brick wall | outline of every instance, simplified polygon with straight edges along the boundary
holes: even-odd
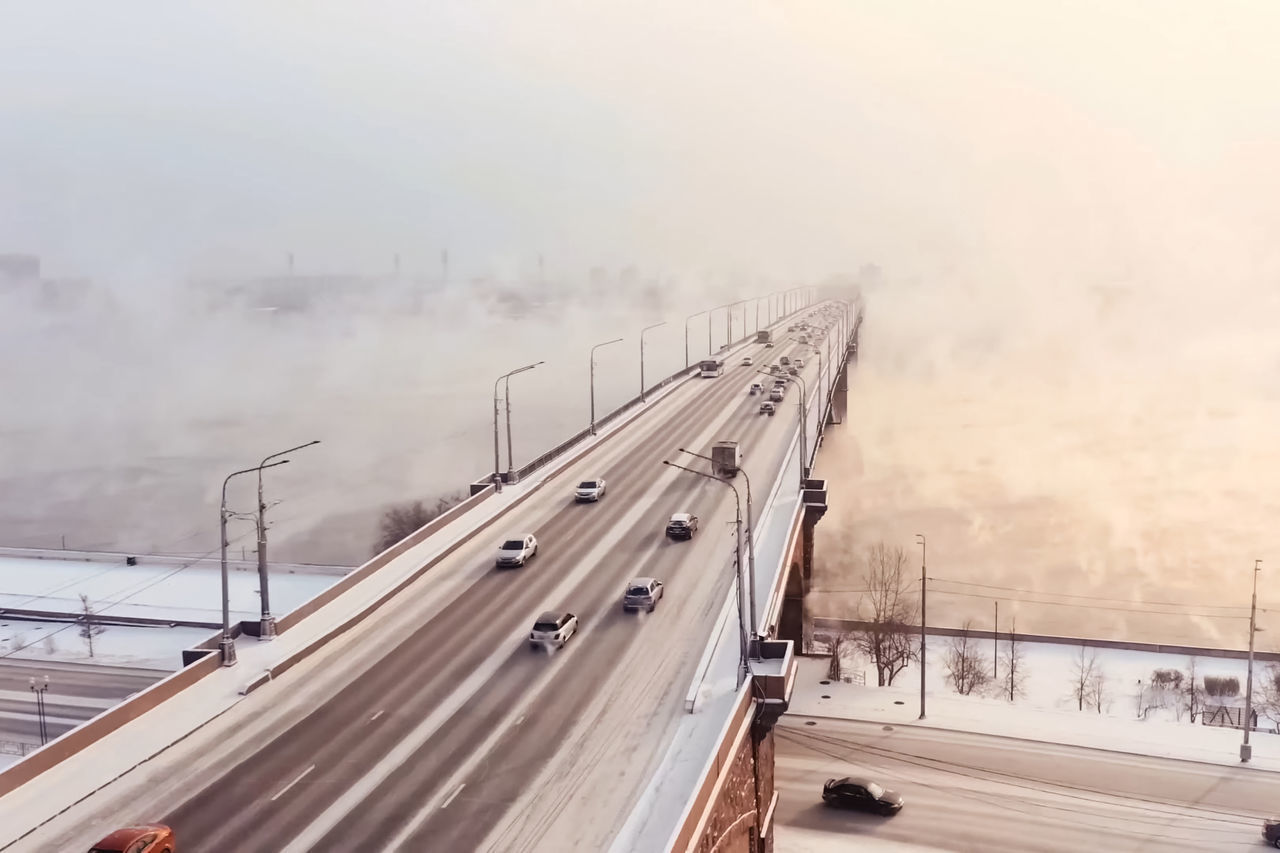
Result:
[[[740,743],[717,801],[713,804],[705,831],[694,849],[699,853],[773,853],[772,832],[766,837],[764,845],[752,848],[760,816],[767,812],[773,796],[774,766],[774,744],[773,729],[752,725],[749,736]],[[756,765],[759,769],[758,789],[755,770]]]

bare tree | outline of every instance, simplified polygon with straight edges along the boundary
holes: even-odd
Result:
[[[1194,724],[1203,710],[1204,702],[1204,691],[1198,680],[1198,659],[1194,656],[1190,656],[1188,663],[1188,669],[1182,690],[1183,701],[1178,704],[1177,719],[1181,720],[1184,709],[1189,716],[1189,721]]]
[[[1011,703],[1018,697],[1025,695],[1024,685],[1025,681],[1024,656],[1021,643],[1016,634],[1016,620],[1012,620],[1010,626],[1009,638],[1004,653],[1000,656],[1002,674],[1000,681],[1001,695],[1006,696]]]
[[[1077,702],[1078,710],[1084,710],[1092,695],[1092,688],[1097,667],[1097,655],[1095,650],[1085,645],[1081,645],[1078,658],[1073,662],[1073,668],[1071,679],[1072,696]]]
[[[430,508],[422,501],[415,501],[389,507],[385,510],[380,520],[378,537],[373,550],[374,555],[379,554],[398,543],[447,511],[462,500],[461,496],[454,495],[438,498]]]
[[[1109,710],[1110,704],[1110,696],[1107,683],[1107,678],[1099,663],[1095,659],[1094,668],[1087,689],[1087,704],[1101,714],[1105,705]]]
[[[843,658],[846,651],[855,646],[853,634],[843,632],[816,634],[814,638],[827,646],[829,654],[829,664],[827,678],[833,681],[842,681],[844,676],[843,667]]]
[[[94,611],[86,594],[80,594],[80,599],[82,603],[82,611],[79,621],[80,621],[79,636],[87,642],[89,656],[94,658],[94,638],[104,633],[106,627],[98,622]]]
[[[1254,709],[1258,715],[1267,717],[1275,723],[1280,723],[1280,666],[1273,662],[1268,664],[1263,672],[1259,674],[1258,685],[1254,700]]]
[[[906,571],[906,556],[901,546],[891,549],[882,542],[868,548],[864,556],[863,573],[864,600],[871,608],[867,626],[856,634],[856,647],[875,665],[879,686],[891,686],[896,676],[919,655],[913,641],[912,624],[918,615],[918,598],[913,591],[913,584]]]
[[[981,691],[991,680],[991,665],[980,651],[978,642],[970,636],[971,622],[967,620],[963,625],[961,634],[957,637],[953,637],[944,658],[944,665],[947,679],[960,695],[969,695],[976,690]]]

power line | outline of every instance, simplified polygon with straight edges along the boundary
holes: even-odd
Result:
[[[1020,588],[987,584],[941,577],[931,576],[928,580],[1001,591],[1017,592],[1026,594],[1052,596],[1068,598],[1076,598],[1093,601],[1184,607],[1189,606],[1217,609],[1225,609],[1245,610],[1249,608],[1236,605],[1227,605],[1189,604],[1185,602],[1173,602],[1151,601],[1140,599],[1107,597]]]
[[[1049,606],[1068,607],[1152,615],[1208,618],[1215,619],[1249,619],[1248,614],[1221,614],[1154,610],[1138,608],[1115,607],[1098,604],[1090,604],[1073,602],[1045,601],[1032,600],[1006,596],[1006,600],[1022,603]],[[992,596],[988,593],[968,592],[935,588],[934,593],[979,598],[990,600]]]

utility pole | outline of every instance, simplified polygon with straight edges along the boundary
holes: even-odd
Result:
[[[44,695],[49,688],[49,677],[45,674],[43,684],[38,684],[34,676],[29,679],[30,689],[34,694],[37,706],[38,728],[42,746],[48,742],[47,716]]]
[[[227,521],[231,514],[227,509],[227,499],[226,494],[229,481],[236,476],[260,471],[266,468],[287,464],[289,459],[261,464],[254,468],[238,470],[228,475],[224,480],[221,492],[220,519],[220,551],[222,606],[222,634],[219,644],[219,648],[222,666],[232,666],[237,662],[235,646],[230,627],[228,558]]]
[[[595,352],[598,348],[622,341],[622,337],[591,346],[590,353],[590,420],[589,435],[596,436],[595,409],[594,382]]]
[[[921,590],[921,615],[920,638],[920,711],[918,719],[922,720],[926,719],[926,594],[927,590],[926,579],[926,566],[927,560],[926,539],[924,534],[917,534],[917,541],[922,547]]]
[[[754,516],[752,502],[752,494],[750,480],[744,466],[739,466],[739,472],[743,475],[746,485],[747,502],[746,537],[748,557],[748,579],[749,605],[751,617],[750,622],[750,634],[752,641],[758,639],[758,633],[756,595],[756,581],[755,572],[756,566],[754,544]],[[678,451],[712,463],[712,458],[704,455],[692,452],[682,447]]]
[[[994,601],[995,615],[993,623],[993,679],[998,679],[998,600]]]
[[[1240,762],[1248,762],[1251,758],[1252,748],[1249,742],[1249,737],[1253,715],[1252,698],[1254,653],[1256,626],[1257,578],[1260,571],[1261,559],[1255,559],[1249,630],[1248,661],[1245,716],[1243,722],[1243,741],[1240,748]]]
[[[265,457],[258,470],[257,554],[260,589],[260,615],[259,640],[270,640],[276,636],[276,621],[270,610],[265,513],[266,507],[263,491],[262,467],[271,460],[319,443],[318,439],[305,444]]]

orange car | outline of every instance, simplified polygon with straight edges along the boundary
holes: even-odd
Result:
[[[177,853],[176,841],[173,831],[166,825],[139,825],[116,830],[101,840],[90,849],[89,853]]]

